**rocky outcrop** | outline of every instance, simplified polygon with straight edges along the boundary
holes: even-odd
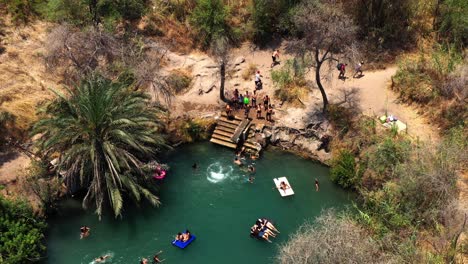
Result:
[[[331,137],[329,134],[329,123],[325,120],[310,123],[305,129],[298,129],[282,126],[266,127],[262,132],[271,145],[275,146],[284,150],[289,151],[302,156],[316,160],[324,164],[328,165],[331,158],[331,154],[328,150],[328,144]]]

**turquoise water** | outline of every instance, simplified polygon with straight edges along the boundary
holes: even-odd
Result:
[[[91,212],[84,212],[77,200],[69,200],[64,203],[62,214],[49,220],[48,247],[48,257],[45,263],[63,264],[88,263],[100,255],[111,254],[112,258],[104,263],[138,263],[142,256],[151,259],[154,253],[163,250],[161,257],[165,259],[164,263],[234,263],[272,263],[279,245],[287,240],[289,235],[294,232],[301,223],[318,215],[322,209],[332,207],[341,208],[350,203],[349,195],[328,180],[328,168],[290,154],[276,151],[265,151],[260,160],[254,161],[257,170],[253,184],[247,182],[247,174],[233,163],[233,151],[208,143],[198,143],[180,147],[171,154],[167,161],[171,167],[160,194],[162,205],[158,208],[146,206],[137,207],[130,203],[126,206],[123,218],[115,219],[111,216],[104,216],[101,221]],[[265,217],[273,220],[281,233],[270,243],[249,238],[249,230],[258,217]],[[187,227],[197,238],[193,243],[183,250],[170,245],[174,235]],[[272,178],[286,176],[295,192],[295,196],[282,198],[275,187]],[[87,224],[91,229],[90,237],[79,240],[79,227]],[[320,191],[316,193],[314,183],[316,177],[320,183]],[[195,171],[191,167],[196,161],[200,167]]]

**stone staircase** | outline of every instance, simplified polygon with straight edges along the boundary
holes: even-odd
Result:
[[[256,142],[255,135],[255,131],[258,129],[262,130],[263,125],[256,124],[252,123],[250,119],[244,119],[234,116],[234,118],[228,119],[225,113],[223,113],[217,121],[216,127],[212,135],[210,142],[231,148],[235,149],[245,147],[247,152],[259,153],[261,146]]]
[[[240,128],[241,123],[242,125],[243,119],[235,117],[231,120],[227,118],[228,117],[224,114],[217,120],[217,124],[215,129],[212,135],[210,142],[231,148],[236,149],[239,141],[239,135],[236,139],[236,133]]]

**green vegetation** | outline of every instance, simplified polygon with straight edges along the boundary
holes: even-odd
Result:
[[[97,26],[101,21],[105,24],[112,23],[119,20],[129,20],[129,21],[141,18],[145,14],[147,6],[147,1],[143,0],[119,0],[115,1],[103,0],[49,0],[45,9],[44,15],[51,20],[60,22],[62,21],[82,26],[93,24]]]
[[[33,213],[31,208],[27,201],[11,201],[6,199],[0,194],[0,262],[5,264],[28,263],[35,263],[39,260],[45,249],[43,242],[44,237],[43,232],[46,226],[45,222],[40,218],[36,217]]]
[[[166,144],[164,138],[159,132],[161,124],[158,120],[160,110],[150,105],[148,96],[141,92],[137,92],[120,83],[111,81],[99,76],[95,76],[83,81],[81,85],[72,90],[68,90],[68,96],[57,93],[57,99],[48,105],[43,112],[44,116],[34,127],[33,134],[41,134],[37,144],[44,156],[60,153],[58,171],[65,171],[67,185],[72,188],[76,187],[87,188],[87,193],[83,200],[83,204],[86,208],[94,202],[97,214],[101,216],[104,203],[110,203],[116,216],[121,214],[124,196],[139,202],[143,197],[155,205],[159,205],[159,200],[155,195],[149,175],[144,175],[139,168],[156,157],[156,153]]]
[[[463,65],[464,61],[461,53],[452,46],[435,45],[432,53],[421,52],[417,58],[409,58],[405,59],[400,62],[399,69],[393,79],[393,89],[400,93],[400,98],[409,103],[415,102],[425,107],[426,114],[433,120],[445,129],[463,125],[467,117],[467,110],[465,100],[467,95],[464,90],[468,84],[468,78],[462,73],[466,71],[466,65]]]
[[[287,35],[293,27],[293,23],[292,18],[295,10],[294,7],[301,1],[297,0],[253,0],[252,7],[251,8],[253,41],[260,44],[265,44],[269,41],[276,35]]]
[[[358,176],[356,170],[356,165],[353,154],[346,150],[342,150],[338,155],[332,162],[332,167],[330,173],[331,180],[345,188],[349,188],[355,186],[355,183],[358,182]]]
[[[190,20],[196,31],[197,31],[199,40],[205,48],[209,47],[213,41],[221,37],[225,36],[229,36],[230,40],[235,39],[234,35],[228,33],[232,31],[227,21],[227,18],[229,14],[229,8],[223,4],[222,0],[199,0],[196,7],[191,15]]]
[[[296,59],[286,60],[285,64],[280,70],[272,71],[271,76],[272,80],[277,87],[278,88],[275,92],[275,96],[284,102],[292,102],[297,100],[300,101],[301,96],[305,95],[306,87],[305,72],[304,63],[303,63]]]

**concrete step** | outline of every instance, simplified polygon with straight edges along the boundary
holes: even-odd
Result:
[[[224,136],[231,138],[233,134],[233,132],[227,132],[222,130],[216,129],[215,129],[213,133],[214,134],[216,134]]]
[[[226,127],[221,125],[217,125],[216,127],[216,131],[217,130],[223,131],[229,133],[233,135],[235,131],[235,129],[234,128]]]
[[[232,124],[237,125],[241,123],[241,120],[230,120],[225,117],[222,117],[217,120],[220,121],[221,121]]]
[[[249,148],[257,150],[257,148],[256,144],[253,143],[255,142],[251,142],[247,141],[245,143],[244,141],[244,146],[247,148]]]
[[[213,137],[210,141],[210,142],[224,146],[235,149],[237,148],[237,145],[233,143],[229,142],[228,142],[214,138]]]
[[[237,125],[226,122],[222,120],[218,120],[218,126],[221,125],[225,127],[226,127],[230,128],[235,129],[239,126]]]
[[[229,136],[225,136],[217,134],[213,134],[212,136],[212,140],[213,138],[221,140],[235,144],[235,142],[231,141],[231,137]]]

